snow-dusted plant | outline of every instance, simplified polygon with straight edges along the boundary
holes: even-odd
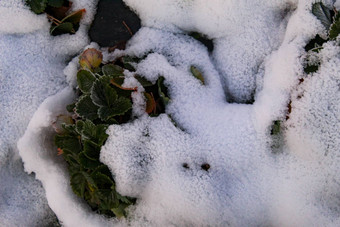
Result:
[[[72,7],[72,2],[67,0],[26,0],[26,3],[34,13],[38,14],[45,13],[47,14],[47,16],[51,23],[51,27],[50,32],[53,35],[59,35],[68,33],[73,35],[77,31],[79,27],[79,23],[85,12],[85,9],[78,10],[74,12],[69,13],[69,9]]]
[[[132,110],[133,101],[131,94],[142,88],[145,101],[145,112],[152,116],[157,116],[164,111],[165,106],[170,100],[167,94],[167,90],[163,83],[164,78],[160,77],[154,84],[134,73],[134,77],[138,82],[141,87],[124,87],[123,84],[125,79],[124,70],[129,70],[135,71],[130,61],[137,61],[129,57],[122,57],[112,63],[103,65],[102,62],[102,53],[94,48],[91,48],[84,51],[80,56],[79,62],[81,67],[77,74],[77,82],[78,86],[77,91],[79,95],[75,103],[71,104],[66,107],[70,115],[59,115],[53,124],[53,126],[56,132],[55,143],[58,149],[58,154],[63,156],[67,163],[73,192],[80,197],[86,200],[89,205],[95,210],[103,214],[120,217],[126,216],[125,208],[135,202],[134,198],[126,197],[119,194],[115,188],[115,180],[107,166],[101,163],[99,159],[100,150],[105,143],[108,137],[106,131],[109,125],[114,124],[123,124],[132,120]],[[204,83],[204,79],[200,71],[192,65],[191,70],[193,75]]]

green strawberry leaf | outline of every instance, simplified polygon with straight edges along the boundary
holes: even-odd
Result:
[[[93,101],[93,103],[97,105],[98,106],[108,106],[108,107],[112,106],[112,105],[117,98],[117,94],[114,88],[111,87],[105,80],[106,78],[104,77],[103,79],[101,78],[95,81],[91,93],[91,97]]]
[[[84,95],[80,97],[79,100],[76,105],[76,109],[75,111],[80,117],[91,120],[94,120],[98,118],[97,111],[98,113],[98,108],[92,101],[91,97],[88,95]]]
[[[48,5],[54,7],[58,8],[63,6],[64,2],[64,0],[48,0]]]
[[[114,77],[124,76],[125,75],[123,73],[124,69],[117,65],[111,64],[107,64],[102,67],[102,71],[104,75]]]
[[[84,140],[84,155],[88,158],[94,161],[95,161],[99,160],[100,148],[100,146],[99,145],[95,143],[90,140]]]
[[[98,113],[99,117],[104,121],[106,121],[111,118],[115,116],[123,115],[124,114],[133,107],[130,99],[123,97],[119,97],[113,104],[111,107],[104,106],[99,108]]]
[[[63,22],[65,23],[58,24],[60,25],[52,26],[50,31],[51,35],[55,36],[63,34],[67,34],[68,33],[70,34],[75,33],[74,28],[72,23],[68,22]]]
[[[338,17],[336,21],[331,25],[329,33],[329,37],[331,40],[335,40],[339,34],[340,32],[340,17]]]
[[[47,5],[47,0],[26,0],[26,2],[29,6],[32,11],[37,14],[40,14],[44,12]]]
[[[149,87],[154,85],[154,84],[143,77],[138,75],[135,75],[135,77],[138,81],[144,88]]]
[[[77,82],[80,90],[84,93],[90,93],[91,89],[93,84],[96,79],[95,77],[90,71],[86,70],[79,70],[77,74]]]
[[[325,27],[328,30],[332,23],[332,18],[330,13],[330,9],[325,6],[322,2],[316,2],[318,3],[314,3],[312,7],[312,11],[313,15],[315,15]]]
[[[55,145],[63,150],[65,150],[66,149],[75,153],[79,153],[81,150],[81,145],[80,141],[76,136],[62,135],[56,135],[54,139]]]
[[[74,173],[71,177],[71,186],[75,194],[77,194],[79,197],[84,198],[85,192],[85,191],[87,188],[91,190],[91,189],[94,190],[96,186],[93,180],[88,173],[87,173],[83,171],[81,171]]]
[[[101,163],[99,161],[95,160],[93,160],[87,157],[84,152],[81,152],[79,155],[79,159],[80,163],[84,168],[92,170],[96,169],[100,164],[101,166]]]

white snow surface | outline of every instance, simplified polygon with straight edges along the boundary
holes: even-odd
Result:
[[[17,144],[27,173],[33,172],[44,188],[48,204],[64,226],[105,226],[109,225],[154,226],[340,226],[339,176],[340,118],[339,90],[340,74],[340,50],[335,42],[327,43],[320,54],[321,64],[319,71],[308,76],[303,73],[305,54],[304,46],[318,33],[325,34],[323,26],[311,13],[312,0],[235,1],[213,0],[208,2],[201,0],[124,0],[140,16],[144,27],[130,40],[124,52],[103,53],[106,61],[122,54],[147,57],[137,65],[137,73],[154,82],[160,76],[164,76],[171,100],[165,113],[153,119],[143,113],[143,98],[140,92],[133,95],[133,113],[139,118],[123,125],[111,125],[108,130],[109,137],[101,152],[101,161],[108,165],[117,183],[117,190],[123,195],[137,197],[137,204],[129,208],[129,218],[125,220],[108,219],[91,212],[89,208],[72,193],[65,164],[61,158],[55,155],[51,125],[56,116],[65,112],[64,106],[74,99],[75,74],[78,64],[75,57],[63,71],[67,61],[89,43],[85,32],[94,14],[94,4],[89,1],[75,1],[74,8],[87,8],[87,15],[76,36],[49,37],[46,17],[32,15],[20,1],[0,2],[0,11],[13,7],[21,12],[19,18],[38,22],[28,28],[21,27],[14,29],[0,21],[0,76],[1,84],[0,173],[1,185],[8,185],[0,193],[7,203],[1,203],[0,222],[6,226],[26,224],[23,220],[31,215],[30,225],[40,225],[36,220],[49,220],[51,213],[42,211],[46,206],[41,186],[20,172],[18,159],[13,160],[16,149],[13,145],[21,135],[32,117],[25,133]],[[280,153],[273,153],[270,125],[277,120],[283,120]],[[214,49],[211,53],[199,42],[186,34],[192,31],[200,32],[213,41]],[[190,65],[197,67],[203,74],[205,81],[204,85],[190,74]],[[11,183],[17,174],[31,184]],[[10,196],[10,191],[20,186],[24,193]],[[124,85],[136,86],[137,81],[129,76]],[[290,100],[292,108],[289,119],[285,121]],[[59,92],[42,103],[33,116],[33,112],[45,98]],[[39,201],[24,213],[34,199]],[[12,217],[23,213],[23,218],[16,220]],[[210,165],[209,171],[203,170],[201,165]],[[333,1],[329,0],[324,3],[331,6]],[[176,128],[169,116],[177,123]],[[62,90],[68,82],[70,86]]]
[[[16,142],[23,135],[28,124],[35,111],[44,99],[58,92],[67,85],[63,71],[70,58],[80,52],[89,42],[87,35],[87,29],[94,16],[96,1],[74,1],[73,10],[85,8],[87,12],[76,35],[65,35],[53,38],[49,33],[50,25],[45,15],[36,15],[29,10],[22,0],[5,0],[0,2],[0,117],[1,121],[0,134],[0,211],[0,226],[46,226],[56,222],[53,212],[49,209],[46,199],[44,190],[39,181],[35,180],[33,174],[29,175],[24,173],[23,164],[19,157]],[[24,150],[34,145],[27,145]]]

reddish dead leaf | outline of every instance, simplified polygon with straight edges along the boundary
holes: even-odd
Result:
[[[152,93],[144,93],[144,95],[146,99],[146,110],[145,110],[148,114],[152,114],[150,113],[155,112],[156,108],[156,102]]]
[[[63,150],[60,148],[56,149],[58,150],[57,156],[58,154],[58,156],[63,154]]]
[[[70,9],[72,5],[72,2],[68,2],[66,6],[63,6],[58,8],[52,7],[48,7],[46,11],[48,14],[59,20],[61,20],[67,16],[67,13]]]

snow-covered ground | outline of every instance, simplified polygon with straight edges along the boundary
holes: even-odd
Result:
[[[142,113],[138,119],[123,125],[113,125],[108,128],[109,138],[101,152],[101,161],[108,165],[114,175],[119,193],[138,198],[137,204],[129,208],[129,218],[125,220],[109,219],[91,212],[84,202],[74,195],[69,185],[69,177],[63,160],[57,156],[53,145],[51,124],[56,116],[65,112],[64,106],[74,99],[75,76],[78,64],[74,56],[82,51],[89,42],[86,32],[95,12],[95,4],[90,1],[74,1],[73,9],[86,8],[87,12],[79,30],[75,35],[50,36],[47,18],[29,12],[20,0],[0,2],[0,115],[1,119],[0,138],[0,222],[1,226],[40,225],[54,221],[53,212],[64,226],[110,226],[114,225],[155,226],[340,226],[339,172],[340,146],[340,50],[336,41],[328,42],[320,54],[321,65],[318,72],[311,75],[304,74],[305,45],[317,34],[325,35],[325,28],[311,13],[312,0],[211,0],[125,0],[126,4],[136,11],[142,20],[142,29],[131,39],[124,52],[105,53],[105,61],[122,54],[147,57],[137,65],[137,73],[152,81],[163,75],[172,100],[166,110],[179,127],[175,127],[166,114],[153,119]],[[214,49],[211,53],[199,42],[186,34],[193,31],[199,32],[213,41]],[[283,120],[282,134],[274,140],[270,133],[273,121]],[[203,74],[206,84],[201,83],[190,74],[190,65],[196,66]],[[286,117],[290,100],[292,109],[287,122]],[[200,167],[208,163],[210,167],[207,172]],[[137,83],[131,77],[125,85]],[[23,174],[21,158],[26,172],[36,175]],[[333,0],[326,0],[325,5],[332,6]],[[135,113],[141,112],[135,104]],[[339,0],[333,6],[340,7]]]

